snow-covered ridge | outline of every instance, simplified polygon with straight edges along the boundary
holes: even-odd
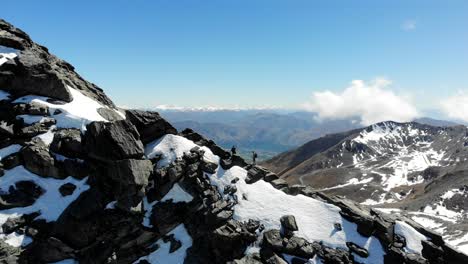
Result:
[[[235,181],[237,190],[234,195],[238,198],[238,202],[234,209],[234,220],[245,221],[251,219],[260,221],[266,230],[273,229],[280,229],[281,225],[279,220],[281,216],[290,214],[296,216],[296,220],[299,227],[298,236],[303,237],[310,241],[320,241],[334,248],[347,248],[346,242],[353,242],[371,252],[371,256],[363,259],[355,254],[355,258],[363,263],[383,263],[384,252],[379,240],[374,237],[367,238],[357,233],[355,224],[346,220],[339,214],[340,208],[306,196],[300,195],[293,196],[276,189],[270,184],[262,180],[252,184],[246,184],[247,171],[242,168],[235,166],[228,170],[223,170],[219,165],[216,172],[209,176],[211,183],[217,187],[221,194]],[[191,141],[179,136],[167,135],[146,146],[146,155],[151,158],[156,153],[163,154],[164,152],[173,153],[169,156],[163,156],[158,166],[164,166],[180,157],[196,145]],[[212,162],[219,160],[209,149],[205,149],[205,158]],[[258,252],[259,241],[248,249],[248,253]],[[344,230],[338,231],[335,227],[338,222]],[[228,200],[232,199],[231,195],[225,194],[224,198]],[[174,190],[181,186],[173,186]],[[171,192],[166,196],[172,196]],[[186,196],[182,191],[181,195]],[[181,193],[179,189],[176,193]]]

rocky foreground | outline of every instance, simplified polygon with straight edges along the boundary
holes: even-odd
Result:
[[[329,196],[302,185],[290,185],[262,167],[247,164],[242,158],[229,153],[190,129],[178,132],[155,112],[118,109],[99,88],[81,78],[69,64],[48,53],[47,49],[34,43],[24,32],[0,19],[0,88],[0,206],[0,263],[290,263],[468,263],[468,257],[448,246],[440,236],[404,217],[393,217],[339,197]]]

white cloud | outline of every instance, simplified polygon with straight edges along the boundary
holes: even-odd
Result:
[[[411,121],[419,115],[417,110],[406,97],[396,95],[393,91],[386,88],[392,83],[386,79],[380,78],[369,82],[365,82],[361,80],[353,80],[350,85],[341,92],[324,91],[313,93],[311,101],[303,105],[309,111],[317,112],[319,119],[333,119],[358,118],[361,124],[366,125],[389,120],[403,122]]]
[[[450,118],[460,120],[467,122],[468,122],[468,94],[467,94],[463,92],[459,92],[457,95],[453,96],[447,98],[442,100],[440,104],[442,112],[443,112]]]
[[[402,23],[401,28],[405,31],[412,31],[416,29],[416,26],[417,24],[415,20],[407,20]]]

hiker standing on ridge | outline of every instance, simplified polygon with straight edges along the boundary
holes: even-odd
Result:
[[[256,163],[257,153],[254,151],[252,151],[252,164],[255,165],[256,165]]]
[[[231,151],[231,156],[238,154],[237,153],[236,147],[234,146],[232,146]]]

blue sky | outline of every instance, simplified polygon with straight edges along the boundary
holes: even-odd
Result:
[[[72,63],[84,77],[102,87],[118,105],[144,107],[166,104],[184,106],[268,106],[299,107],[316,92],[327,90],[340,94],[354,79],[369,81],[382,76],[393,83],[386,88],[398,95],[410,98],[418,109],[431,110],[443,98],[455,95],[468,88],[468,1],[277,1],[273,0],[163,1],[40,1],[2,0],[1,17],[28,32],[35,41],[46,46],[54,53]]]

